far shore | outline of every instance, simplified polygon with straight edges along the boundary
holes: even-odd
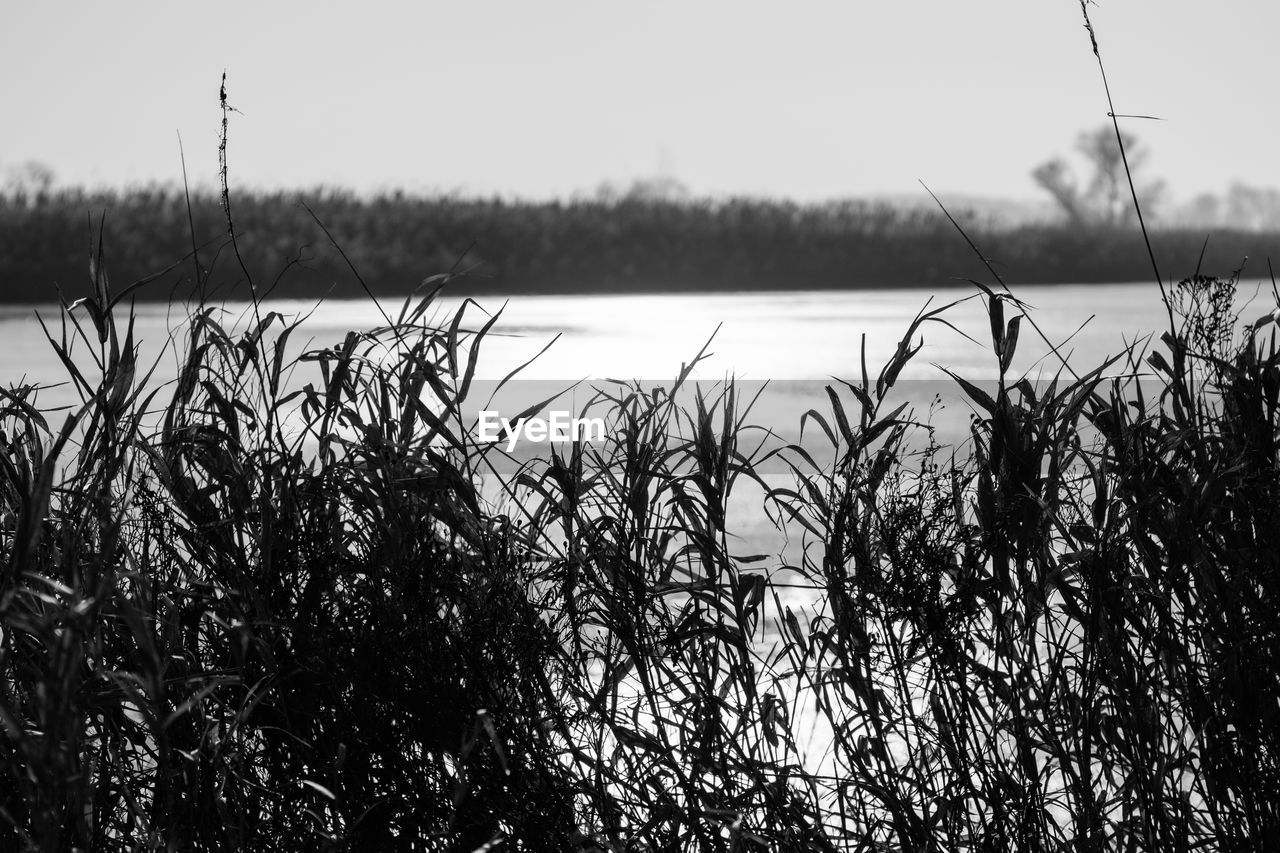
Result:
[[[259,292],[279,298],[402,296],[439,283],[438,275],[453,274],[448,290],[455,295],[504,297],[525,294],[613,294],[934,288],[972,280],[1026,284],[1089,284],[1152,280],[1153,274],[1142,234],[1136,227],[1012,221],[969,209],[943,210],[855,200],[811,205],[768,199],[688,200],[634,198],[533,202],[391,195],[369,198],[329,191],[290,193],[233,193],[235,247],[219,197],[210,193],[187,198],[168,188],[120,192],[61,191],[28,197],[0,196],[0,302],[45,303],[76,299],[88,292],[90,256],[100,251],[114,290],[146,279],[131,296],[155,302],[188,297],[198,286],[219,298],[249,298],[246,279],[258,281]],[[1161,268],[1227,275],[1244,265],[1247,273],[1267,277],[1267,258],[1280,250],[1280,232],[1156,227],[1150,237]]]

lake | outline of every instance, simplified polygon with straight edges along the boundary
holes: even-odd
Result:
[[[745,396],[753,396],[767,380],[769,390],[757,400],[750,419],[791,440],[799,439],[799,415],[811,408],[830,411],[824,388],[834,378],[859,380],[863,350],[873,382],[918,311],[960,301],[938,322],[925,322],[912,342],[924,345],[899,378],[892,405],[905,401],[921,415],[940,394],[946,410],[930,414],[942,443],[953,443],[967,435],[969,407],[939,365],[971,379],[994,379],[997,371],[984,304],[971,285],[929,291],[916,289],[621,295],[496,297],[468,307],[464,327],[479,328],[493,311],[502,314],[481,347],[476,378],[494,383],[528,360],[534,359],[491,407],[486,394],[472,393],[472,403],[512,414],[568,388],[556,405],[577,412],[601,379],[668,381],[707,344],[709,356],[692,375],[701,381],[735,377]],[[1012,373],[1048,379],[1060,368],[1045,339],[1054,343],[1078,371],[1096,365],[1132,341],[1163,328],[1166,320],[1157,289],[1152,283],[1023,287],[1016,295],[1032,309],[1022,328]],[[36,318],[37,311],[56,333],[59,316],[57,306],[10,306],[0,306],[0,382],[58,383],[66,377]],[[265,303],[260,310],[310,316],[291,342],[299,349],[338,344],[348,330],[374,328],[384,322],[380,310],[368,300],[332,300],[319,304],[278,300]],[[157,359],[155,380],[168,381],[177,374],[177,356],[165,343],[185,319],[180,307],[150,303],[137,306],[136,331],[145,365]],[[41,392],[42,406],[72,406],[79,400],[66,384]],[[226,304],[222,324],[243,328],[250,314],[246,303]],[[426,319],[446,326],[461,300],[445,298]],[[394,316],[401,302],[384,299],[383,309]]]
[[[544,380],[670,378],[716,333],[709,350],[714,354],[695,375],[712,380],[731,374],[746,380],[817,380],[858,375],[863,334],[869,364],[874,371],[891,354],[912,317],[932,299],[931,308],[975,294],[975,287],[930,290],[904,289],[655,295],[526,296],[481,298],[484,310],[504,312],[483,348],[477,377],[496,379],[534,355],[558,333],[562,337],[521,375]],[[1073,365],[1088,365],[1123,347],[1125,341],[1163,328],[1164,313],[1155,284],[1029,286],[1016,289],[1016,295],[1035,309],[1031,315],[1046,337],[1073,353]],[[973,343],[945,325],[930,322],[922,328],[924,347],[904,374],[903,379],[940,378],[932,363],[978,378],[996,375],[985,311],[979,299],[970,299],[945,315],[955,327],[980,342]],[[0,382],[55,382],[63,375],[35,317],[36,310],[56,328],[58,308],[0,305]],[[382,321],[376,308],[366,300],[331,300],[320,305],[299,301],[271,301],[262,308],[291,315],[314,310],[303,328],[317,347],[336,343],[348,329],[373,327]],[[151,357],[182,319],[181,310],[162,304],[140,304],[136,334]],[[1014,371],[1027,369],[1049,351],[1034,329],[1024,322]],[[445,322],[460,300],[440,299],[437,319]],[[157,376],[172,376],[172,356],[162,360]],[[471,307],[468,316],[477,327],[486,319],[483,311]],[[229,304],[228,318],[244,313],[245,304]],[[384,304],[393,314],[399,302],[385,299]]]

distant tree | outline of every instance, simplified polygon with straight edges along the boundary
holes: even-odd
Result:
[[[1280,226],[1280,189],[1252,187],[1238,182],[1230,186],[1225,198],[1224,213],[1225,224],[1231,227],[1253,230],[1270,229]]]
[[[1210,227],[1249,231],[1280,231],[1280,189],[1272,187],[1257,187],[1235,181],[1223,194],[1203,192],[1185,201],[1169,212],[1166,222],[1177,226],[1199,228]]]
[[[1207,225],[1214,226],[1222,225],[1224,220],[1224,202],[1222,197],[1208,192],[1203,192],[1192,198],[1185,206],[1179,218],[1183,223],[1198,227]]]
[[[659,201],[681,201],[690,198],[690,192],[686,186],[676,178],[664,175],[659,175],[650,177],[634,179],[624,196],[629,200],[650,202]]]
[[[692,194],[688,187],[676,178],[660,174],[655,176],[635,178],[629,185],[624,187],[616,183],[607,181],[600,183],[595,189],[591,197],[594,201],[609,204],[616,204],[623,201],[651,203],[656,202],[677,202],[690,200]]]
[[[1060,156],[1038,166],[1031,174],[1038,185],[1049,193],[1071,222],[1079,224],[1088,220],[1087,212],[1070,166]]]
[[[1082,183],[1069,163],[1063,157],[1056,157],[1038,166],[1032,173],[1033,180],[1052,196],[1068,219],[1074,224],[1115,226],[1134,224],[1136,220],[1123,158],[1112,125],[1105,125],[1095,130],[1081,133],[1075,148],[1083,157],[1089,169],[1088,180]],[[1144,212],[1154,212],[1165,195],[1166,188],[1163,181],[1143,181],[1139,174],[1150,154],[1133,135],[1122,132],[1124,148]]]
[[[0,193],[16,199],[32,199],[47,195],[52,188],[55,181],[55,173],[50,167],[40,162],[32,160],[6,167],[3,173],[3,182],[0,186]]]

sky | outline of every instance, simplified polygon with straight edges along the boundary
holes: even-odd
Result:
[[[674,177],[698,196],[761,195],[809,201],[852,196],[923,196],[920,180],[941,193],[1031,199],[1040,195],[1029,173],[1052,155],[1071,155],[1078,134],[1106,122],[1107,103],[1077,0],[930,0],[793,2],[488,0],[436,2],[25,2],[0,0],[0,171],[32,159],[52,168],[60,185],[125,186],[181,180],[180,137],[192,183],[211,187],[217,178],[220,76],[227,74],[231,115],[229,159],[232,186],[272,188],[339,186],[361,191],[451,192],[529,198],[565,197],[653,176]],[[1222,191],[1233,181],[1280,187],[1280,159],[1274,156],[1279,118],[1271,96],[1280,75],[1273,54],[1280,4],[1250,0],[1098,0],[1089,7],[1119,112],[1160,117],[1124,123],[1150,150],[1148,174],[1166,179],[1175,198]]]

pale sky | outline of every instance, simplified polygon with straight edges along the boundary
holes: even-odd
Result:
[[[212,186],[217,174],[219,76],[227,70],[233,115],[230,155],[232,186],[439,190],[538,198],[564,196],[663,172],[700,195],[761,194],[807,200],[873,194],[921,194],[918,179],[943,192],[1036,198],[1029,171],[1053,154],[1070,154],[1076,135],[1105,121],[1106,101],[1076,0],[888,0],[884,2],[635,2],[516,0],[429,2],[0,2],[1,169],[31,159],[51,166],[61,184],[124,185],[180,179],[179,132],[193,182]],[[1152,149],[1149,174],[1167,179],[1176,198],[1225,189],[1231,181],[1280,187],[1275,100],[1280,3],[1249,0],[1098,0],[1091,10],[1119,112],[1157,115],[1166,120],[1125,123]]]

